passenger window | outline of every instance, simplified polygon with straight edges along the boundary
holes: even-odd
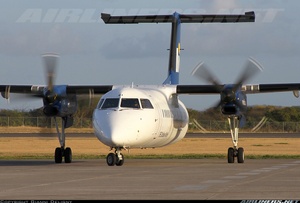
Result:
[[[143,109],[144,108],[153,109],[153,107],[151,103],[148,99],[141,99],[141,104]]]
[[[109,98],[105,99],[105,100],[101,108],[101,109],[114,108],[118,107],[119,103],[119,98]]]
[[[121,105],[121,107],[128,108],[135,108],[139,109],[140,108],[139,101],[137,98],[122,98]]]

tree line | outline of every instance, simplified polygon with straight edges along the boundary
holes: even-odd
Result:
[[[280,122],[300,122],[300,106],[293,106],[289,107],[279,106],[259,105],[255,105],[257,106],[248,106],[246,114],[245,114],[247,122],[256,122],[260,121],[263,117],[267,117],[269,121]],[[223,120],[227,118],[227,117],[220,112],[220,109],[212,108],[208,108],[207,110],[201,111],[190,109],[188,109],[189,115],[190,115],[190,119],[203,120]]]
[[[252,122],[256,123],[262,119],[263,117],[267,117],[269,121],[282,122],[300,122],[300,106],[293,106],[289,107],[279,106],[258,105],[254,106],[249,106],[247,110],[246,116],[247,124]],[[195,119],[199,121],[200,120],[209,120],[222,121],[227,118],[227,117],[220,112],[220,109],[213,108],[209,108],[205,110],[201,111],[188,108],[188,112],[191,120]],[[0,109],[0,117],[42,117],[44,116],[42,107],[36,109],[26,110],[14,109],[16,110],[4,109]],[[78,108],[77,112],[73,115],[75,119],[92,118],[92,114],[95,106],[95,102],[90,106],[85,102],[78,102]]]

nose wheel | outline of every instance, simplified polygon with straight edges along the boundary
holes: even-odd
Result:
[[[122,166],[124,162],[124,157],[122,153],[121,154],[121,149],[119,148],[118,147],[115,151],[115,153],[109,153],[106,158],[107,165],[110,166],[114,166],[114,165],[118,166]]]
[[[228,160],[228,163],[234,163],[235,159],[236,156],[238,163],[244,163],[244,149],[241,147],[238,148],[238,149],[231,147],[229,149],[228,147],[228,152],[227,156]]]
[[[238,134],[239,130],[240,118],[237,116],[231,116],[233,117],[228,117],[228,120],[230,128],[233,145],[233,147],[228,148],[227,159],[228,159],[228,163],[234,163],[235,159],[236,156],[238,163],[244,163],[244,149],[241,147],[238,148],[237,146],[238,142]]]

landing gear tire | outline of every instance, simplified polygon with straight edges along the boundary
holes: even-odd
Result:
[[[71,163],[72,161],[72,153],[71,148],[67,147],[64,151],[64,155],[65,163]]]
[[[229,149],[228,147],[228,154],[227,155],[228,163],[234,163],[234,150],[231,146]]]
[[[116,161],[117,159],[116,164],[118,166],[122,166],[124,162],[124,157],[122,153],[120,154],[122,158],[123,159],[119,159],[117,155],[116,156]]]
[[[57,147],[55,151],[55,163],[62,163],[62,159],[63,155],[62,148],[58,147]]]
[[[56,128],[57,134],[59,141],[61,147],[57,147],[55,150],[55,156],[54,154],[55,163],[62,163],[62,159],[64,158],[65,163],[71,163],[72,161],[72,153],[71,148],[67,147],[66,149],[65,146],[65,128],[72,126],[73,122],[73,118],[70,114],[69,116],[61,117],[62,124],[61,125],[61,131],[60,133],[59,126],[57,120],[55,116],[53,117],[55,122],[55,126]]]
[[[108,166],[114,166],[116,164],[117,160],[115,159],[117,159],[115,154],[113,153],[109,153],[106,158],[106,163],[107,161]]]
[[[238,163],[244,163],[244,149],[240,147],[239,149],[238,147],[238,153],[237,157]]]

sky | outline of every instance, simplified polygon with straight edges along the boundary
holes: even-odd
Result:
[[[222,83],[235,83],[247,60],[251,56],[263,66],[263,71],[251,79],[247,84],[284,83],[300,83],[300,35],[299,16],[300,1],[292,0],[203,0],[125,0],[53,0],[49,1],[33,0],[0,0],[0,85],[14,84],[46,85],[45,72],[41,55],[45,53],[56,53],[60,56],[56,75],[55,84],[94,84],[101,85],[160,84],[166,79],[169,53],[171,24],[167,23],[151,24],[105,24],[101,18],[101,13],[108,13],[112,15],[142,15],[171,14],[175,11],[182,14],[243,14],[248,11],[254,11],[256,15],[255,23],[217,23],[211,24],[191,23],[181,24],[181,49],[180,84],[207,84],[191,74],[195,66],[200,62],[204,62]],[[285,93],[269,93],[248,95],[248,106],[258,105],[299,106],[300,98],[295,98],[291,92]],[[213,106],[219,99],[219,95],[180,95],[180,99],[185,103],[186,107],[198,110],[204,110]],[[0,98],[0,109],[16,109],[27,110],[42,107],[42,100],[30,100],[20,97],[11,97],[9,102]]]

